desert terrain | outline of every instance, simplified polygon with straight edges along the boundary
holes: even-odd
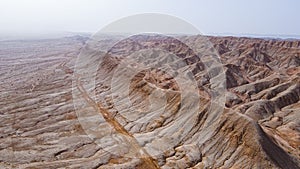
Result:
[[[271,168],[294,169],[300,168],[300,40],[291,40],[233,37],[205,37],[211,46],[202,46],[203,36],[181,36],[177,39],[165,37],[137,35],[118,42],[105,54],[91,52],[92,63],[98,66],[94,75],[94,83],[88,81],[92,67],[89,60],[78,60],[78,56],[88,49],[89,37],[77,35],[62,38],[31,40],[0,40],[0,168],[19,168],[23,169],[44,168],[56,169],[61,168],[181,168]],[[134,62],[139,59],[141,63],[154,65],[154,68],[142,67]],[[192,51],[194,47],[201,48],[202,52]],[[168,55],[160,50],[173,54]],[[103,54],[102,58],[96,57]]]

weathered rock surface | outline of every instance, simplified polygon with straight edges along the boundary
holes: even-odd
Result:
[[[95,123],[100,127],[94,131],[101,131],[101,137],[107,140],[96,140],[86,134],[86,130],[79,121],[73,103],[77,101],[72,95],[72,89],[85,96],[86,92],[74,79],[82,82],[84,87],[84,80],[77,77],[75,70],[75,61],[86,39],[78,36],[71,38],[31,41],[0,41],[0,168],[144,168],[292,168],[300,168],[300,41],[269,40],[248,38],[224,37],[207,37],[220,55],[223,68],[208,68],[210,61],[197,59],[206,57],[199,53],[195,53],[184,44],[197,45],[203,39],[198,36],[178,38],[184,43],[170,39],[161,42],[158,37],[150,37],[139,36],[117,44],[109,51],[96,75],[95,98],[84,97],[86,102],[95,107],[100,118],[92,117],[88,123]],[[128,93],[132,106],[127,108],[121,95],[124,90],[125,76],[114,80],[113,75],[119,71],[126,74],[125,69],[117,68],[124,58],[135,53],[139,57],[142,53],[132,52],[158,46],[179,56],[185,64],[176,60],[149,60],[149,62],[173,63],[178,73],[155,69],[140,70],[129,82]],[[193,95],[184,95],[182,85],[177,78],[180,73],[184,72],[188,67],[197,81],[200,99],[199,106],[182,104],[182,100],[193,104]],[[211,83],[219,78],[218,74],[223,72],[226,79],[226,99],[223,106],[209,103],[213,96]],[[152,50],[153,57],[157,51]],[[161,45],[166,43],[171,45]]]

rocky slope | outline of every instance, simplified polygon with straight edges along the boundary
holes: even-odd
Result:
[[[202,37],[198,36],[171,38],[156,36],[135,36],[116,43],[101,59],[93,56],[103,55],[88,49],[92,54],[92,62],[100,66],[96,68],[94,86],[89,82],[90,70],[94,69],[89,60],[76,61],[79,52],[90,46],[84,46],[86,38],[78,36],[67,38],[31,41],[0,41],[0,118],[0,168],[211,168],[300,168],[300,41],[269,40],[249,38],[225,37]],[[208,59],[220,55],[220,60]],[[80,72],[80,69],[89,70]],[[195,47],[200,51],[194,51]]]

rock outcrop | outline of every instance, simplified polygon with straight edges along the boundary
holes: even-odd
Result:
[[[270,40],[250,38],[224,37],[205,37],[212,46],[203,46],[202,52],[192,50],[200,45],[204,37],[196,36],[188,36],[173,38],[154,36],[137,35],[115,44],[101,59],[97,58],[92,62],[100,65],[96,70],[94,88],[90,89],[85,86],[93,86],[86,81],[89,74],[77,74],[76,69],[81,68],[92,69],[92,65],[76,65],[77,56],[85,47],[86,38],[80,37],[32,41],[0,41],[0,168],[285,168],[296,169],[300,167],[300,40]],[[220,56],[220,65],[214,66],[213,60],[207,60],[205,54]],[[155,65],[144,69],[140,63]],[[77,110],[87,112],[84,118]],[[96,56],[100,53],[91,51]],[[96,116],[90,112],[97,112]],[[74,97],[74,91],[78,98]]]

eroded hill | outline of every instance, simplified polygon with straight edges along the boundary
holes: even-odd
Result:
[[[0,164],[1,168],[300,168],[300,41],[268,40],[248,38],[224,37],[205,37],[212,43],[211,47],[203,46],[207,55],[212,47],[220,57],[220,65],[213,67],[212,61],[205,59],[206,55],[195,52],[189,48],[201,44],[203,39],[199,36],[179,37],[180,41],[170,38],[136,36],[117,43],[105,56],[96,74],[94,93],[95,97],[90,96],[83,74],[78,74],[75,70],[76,58],[86,42],[85,38],[79,36],[75,37],[49,40],[27,41],[0,41],[0,93]],[[121,61],[130,56],[135,59],[139,58],[145,63],[170,66],[174,72],[167,69],[141,69],[131,60]],[[91,115],[86,124],[91,124],[90,129],[79,122],[78,111],[88,112],[98,112],[97,116]],[[197,84],[196,88],[180,75],[186,73],[186,69],[190,71]],[[155,49],[159,47],[180,57],[175,60]],[[221,96],[225,98],[223,106],[210,102],[215,99],[218,103],[222,103]],[[131,78],[128,67],[136,71]],[[142,51],[149,48],[154,49],[147,53]],[[74,91],[81,99],[74,99]],[[163,55],[162,59],[157,61],[157,55]],[[82,68],[91,68],[83,62]],[[76,106],[77,102],[82,106],[80,110]],[[132,104],[127,106],[128,98]],[[101,62],[96,58],[95,63]],[[128,97],[123,96],[124,92]]]

